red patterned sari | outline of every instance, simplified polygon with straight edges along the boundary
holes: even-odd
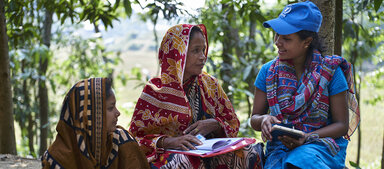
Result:
[[[197,120],[212,118],[217,119],[226,135],[220,137],[236,137],[239,129],[239,121],[230,101],[216,79],[212,76],[204,72],[191,78],[183,85],[183,78],[188,48],[189,36],[192,27],[196,26],[201,29],[206,39],[207,47],[205,53],[207,57],[208,47],[207,33],[204,25],[191,25],[185,24],[174,26],[168,30],[162,41],[159,51],[159,57],[161,68],[161,76],[156,78],[151,79],[145,87],[136,105],[129,129],[131,133],[135,136],[150,162],[152,162],[152,166],[160,167],[169,162],[170,154],[157,151],[156,144],[158,139],[163,136],[177,137],[183,135],[182,132]],[[179,160],[185,160],[189,161],[189,167],[200,168],[202,162],[199,158],[182,155],[175,155],[180,157]],[[198,117],[198,112],[203,112],[203,117]],[[198,99],[197,104],[193,104],[195,99]],[[220,167],[220,162],[214,165]],[[189,93],[198,93],[193,96]],[[191,85],[193,91],[190,90]]]

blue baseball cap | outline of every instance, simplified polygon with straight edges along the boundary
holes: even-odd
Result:
[[[287,5],[284,9],[280,14],[279,17],[271,20],[269,20],[263,23],[263,26],[267,28],[272,28],[276,32],[281,35],[286,35],[298,32],[298,31],[305,30],[316,32],[318,32],[320,28],[322,21],[322,15],[318,7],[313,3],[309,1],[301,2]]]

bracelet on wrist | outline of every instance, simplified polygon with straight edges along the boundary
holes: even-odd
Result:
[[[312,133],[306,137],[305,143],[310,143],[315,141],[319,139],[319,135],[316,133]]]
[[[156,146],[156,152],[159,153],[164,153],[165,151],[164,142],[164,138],[165,140],[166,136],[161,136],[158,140]]]
[[[163,136],[163,137],[159,139],[161,139],[160,142],[161,140],[160,145],[161,148],[165,148],[164,145],[164,139],[167,137]]]

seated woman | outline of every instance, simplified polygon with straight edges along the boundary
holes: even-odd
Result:
[[[74,169],[97,168],[149,168],[146,157],[140,149],[136,141],[125,129],[120,126],[116,126],[120,113],[116,107],[116,101],[114,92],[111,86],[111,80],[106,78],[91,78],[79,82],[74,85],[67,94],[64,100],[59,121],[56,128],[58,133],[54,142],[44,154],[41,159],[43,168],[63,168]]]
[[[267,28],[271,27],[276,32],[275,39],[275,44],[278,50],[278,57],[262,66],[254,84],[256,86],[253,110],[253,115],[251,119],[251,124],[254,129],[262,132],[262,136],[267,139],[265,168],[344,168],[348,141],[342,137],[349,138],[358,124],[359,116],[357,109],[357,103],[354,97],[353,77],[350,64],[343,58],[339,56],[324,56],[321,52],[322,48],[317,33],[321,27],[322,15],[317,6],[309,1],[287,5],[278,18],[268,21],[263,24]],[[305,137],[297,139],[287,136],[281,136],[276,139],[271,137],[271,127],[275,124],[290,126],[305,132]],[[349,119],[348,106],[353,111],[354,118]]]
[[[171,27],[167,32],[162,41],[159,51],[159,57],[161,68],[161,77],[151,79],[144,89],[136,105],[129,130],[136,138],[149,159],[152,168],[221,168],[253,168],[258,165],[260,160],[252,146],[250,146],[241,151],[228,153],[210,158],[201,158],[179,154],[174,154],[164,153],[164,149],[181,149],[186,150],[196,148],[192,145],[201,143],[194,135],[199,134],[203,135],[209,138],[216,137],[236,137],[239,129],[239,121],[235,113],[230,101],[216,79],[202,70],[207,59],[208,45],[206,29],[204,25],[195,25],[183,24]]]

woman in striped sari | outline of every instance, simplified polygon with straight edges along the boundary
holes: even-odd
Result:
[[[97,169],[102,168],[149,168],[148,163],[143,153],[140,149],[135,139],[125,129],[120,126],[116,126],[118,117],[120,113],[116,107],[116,101],[114,92],[111,87],[111,83],[110,79],[104,78],[90,78],[76,83],[68,92],[64,100],[60,116],[60,120],[57,125],[56,129],[58,133],[54,142],[44,154],[41,159],[43,168],[59,168],[78,169],[93,168]]]

